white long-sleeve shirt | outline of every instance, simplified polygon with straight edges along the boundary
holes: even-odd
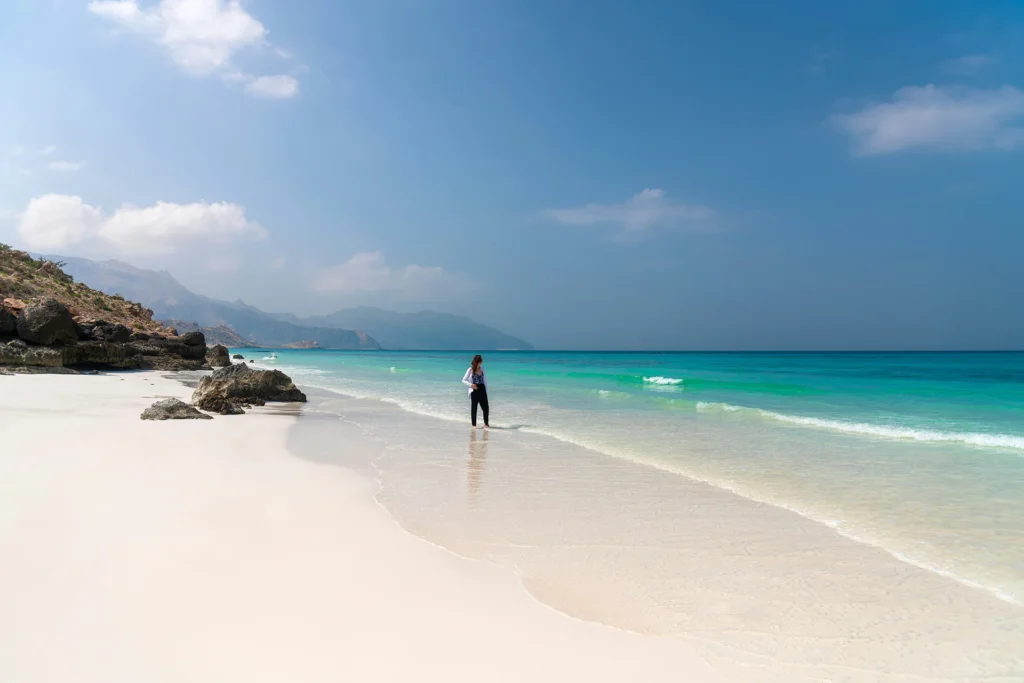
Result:
[[[469,394],[471,395],[474,383],[472,380],[473,371],[471,366],[467,370],[462,380],[463,384],[467,385]],[[486,382],[484,369],[481,367],[479,372],[482,382],[476,383],[486,387]]]

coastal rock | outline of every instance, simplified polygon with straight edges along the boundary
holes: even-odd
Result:
[[[213,367],[226,367],[231,365],[231,361],[228,350],[224,345],[216,344],[206,352],[206,359],[208,364]]]
[[[0,344],[0,365],[43,367],[60,367],[63,363],[63,347],[30,345],[21,340],[16,339],[4,344]]]
[[[233,415],[244,414],[244,411],[240,405],[228,399],[218,396],[210,396],[200,405],[204,410],[224,415]]]
[[[4,307],[0,306],[0,336],[11,336],[16,334],[17,323],[17,319],[15,315]]]
[[[192,419],[214,419],[210,416],[202,413],[193,407],[177,399],[170,398],[158,401],[144,411],[140,417],[144,420]]]
[[[266,401],[281,402],[306,402],[306,397],[294,384],[290,378],[279,370],[255,370],[244,364],[236,364],[216,370],[211,375],[202,379],[192,398],[192,403],[203,409],[214,411],[221,409],[226,401],[237,405],[248,404],[262,405]]]
[[[56,343],[74,344],[78,338],[78,331],[72,315],[64,305],[54,299],[48,299],[36,305],[26,307],[19,314],[17,320],[17,333],[22,340],[36,344],[45,345]]]
[[[78,340],[83,341],[92,339],[93,331],[95,327],[95,323],[78,323],[76,326]]]
[[[101,324],[98,322],[94,324],[91,334],[91,339],[98,341],[102,341],[120,343],[124,343],[129,341],[132,335],[131,330],[124,325],[120,324],[113,324],[105,323]]]
[[[205,348],[206,343],[204,334],[199,331],[192,331],[180,336],[183,344],[193,346],[204,346]]]
[[[127,345],[115,342],[90,340],[80,342],[72,346],[63,346],[63,365],[68,366],[80,365],[101,366],[117,369],[140,369],[144,367],[140,356],[131,354]]]
[[[240,354],[234,354],[232,357],[232,359],[237,360],[244,360],[244,356]]]

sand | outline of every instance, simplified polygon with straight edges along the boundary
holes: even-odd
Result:
[[[0,682],[47,683],[410,681],[726,681],[683,640],[637,635],[567,617],[532,599],[512,572],[490,564],[461,558],[406,533],[374,502],[375,480],[348,469],[295,457],[286,447],[289,429],[301,416],[271,408],[209,421],[143,422],[137,416],[158,397],[188,397],[190,390],[156,372],[94,376],[1,376],[0,386]],[[339,453],[375,448],[352,427],[340,442],[323,445]]]

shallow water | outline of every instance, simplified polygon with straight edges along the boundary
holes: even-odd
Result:
[[[486,355],[492,423],[528,434],[543,435],[586,447],[610,457],[651,466],[664,478],[682,475],[800,514],[916,565],[1019,604],[1024,601],[1024,353],[901,354],[675,354],[509,352]],[[468,400],[461,380],[469,353],[279,351],[277,360],[259,361],[286,370],[298,383],[337,390],[352,396],[385,400],[415,413],[454,422],[468,422]],[[630,494],[641,499],[658,488],[649,482]],[[265,358],[268,353],[243,349],[247,357]]]

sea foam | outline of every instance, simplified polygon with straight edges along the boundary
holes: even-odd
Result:
[[[849,434],[853,434],[891,439],[936,443],[961,443],[966,445],[1024,450],[1024,437],[1010,434],[931,430],[906,427],[791,415],[766,410],[723,403],[702,401],[696,404],[696,411],[705,413],[716,412],[744,412],[780,422]]]
[[[657,376],[650,377],[643,377],[643,382],[656,385],[678,385],[683,384],[684,380],[676,378]]]

